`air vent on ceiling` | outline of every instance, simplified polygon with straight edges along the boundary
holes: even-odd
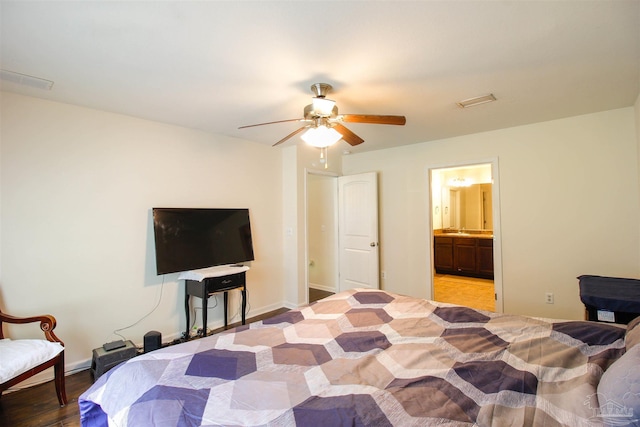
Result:
[[[466,108],[490,102],[496,101],[495,95],[491,94],[475,97],[460,101],[455,104],[462,108]]]
[[[54,83],[53,81],[48,80],[11,71],[7,70],[0,70],[0,80],[5,81],[40,89],[45,90],[51,90]]]

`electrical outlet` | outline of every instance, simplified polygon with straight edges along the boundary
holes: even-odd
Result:
[[[550,292],[547,292],[545,295],[545,302],[548,304],[554,304],[554,294]]]
[[[386,279],[386,273],[385,271],[381,271],[381,277],[382,279]]]

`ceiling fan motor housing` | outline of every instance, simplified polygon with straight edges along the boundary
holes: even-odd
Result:
[[[324,83],[316,83],[311,86],[311,90],[317,98],[318,97],[323,98],[332,90],[332,86],[330,84]]]

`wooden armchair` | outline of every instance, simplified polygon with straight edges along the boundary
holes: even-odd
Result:
[[[54,366],[55,386],[58,400],[61,406],[65,406],[67,402],[64,371],[64,343],[54,334],[53,330],[56,326],[56,319],[50,315],[44,315],[28,317],[16,317],[0,312],[0,398],[3,391],[50,367]],[[36,323],[40,321],[40,328],[44,333],[45,339],[19,339],[13,340],[4,338],[3,323],[18,324]]]

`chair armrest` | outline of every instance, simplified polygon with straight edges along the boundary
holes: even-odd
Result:
[[[57,323],[55,317],[51,315],[42,315],[26,317],[19,317],[0,312],[0,338],[5,338],[2,329],[2,323],[17,324],[24,324],[40,322],[40,328],[44,333],[47,340],[53,342],[60,342],[64,347],[64,343],[57,337],[53,331]]]

